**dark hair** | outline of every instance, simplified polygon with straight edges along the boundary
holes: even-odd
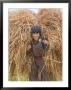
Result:
[[[31,35],[33,33],[37,33],[41,34],[41,28],[38,26],[33,26],[31,29]]]

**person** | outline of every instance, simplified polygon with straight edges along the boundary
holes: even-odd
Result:
[[[29,52],[29,54],[32,53],[32,56],[33,56],[32,64],[31,64],[31,71],[29,75],[29,79],[30,81],[46,81],[49,80],[47,79],[47,70],[46,70],[46,67],[44,67],[44,60],[43,60],[44,49],[46,49],[47,46],[48,46],[48,40],[44,39],[44,38],[42,38],[41,30],[39,26],[34,26],[31,28],[31,37],[32,37],[32,41],[31,41],[31,44],[28,45],[27,47],[27,52]],[[29,51],[30,51],[30,52]],[[44,67],[44,68],[43,67]]]

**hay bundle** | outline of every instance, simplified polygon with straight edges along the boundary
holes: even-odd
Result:
[[[59,10],[53,9],[44,9],[40,10],[38,14],[35,14],[28,10],[24,9],[25,10],[19,10],[14,12],[13,10],[13,12],[9,12],[9,80],[28,80],[28,72],[29,74],[28,67],[28,63],[27,65],[28,59],[26,57],[26,51],[27,45],[30,41],[31,39],[30,35],[30,31],[32,26],[38,24],[36,25],[40,25],[41,27],[42,32],[48,40],[49,42],[49,47],[48,52],[47,50],[45,54],[44,61],[45,61],[48,73],[48,76],[49,80],[61,80],[62,74],[62,62],[61,64],[62,60],[62,56],[61,58],[62,52],[61,53],[62,47],[61,45],[63,44],[61,43],[62,41],[62,21],[61,12]]]
[[[39,22],[42,29],[42,31],[45,35],[47,39],[48,37],[49,45],[49,50],[45,52],[47,52],[47,55],[45,57],[46,60],[45,60],[47,63],[46,67],[47,66],[49,80],[61,80],[62,76],[62,69],[61,71],[62,63],[62,45],[61,47],[62,43],[62,19],[61,15],[62,17],[61,12],[59,9],[42,9],[41,11],[40,9],[39,16]],[[51,77],[52,74],[52,79]]]
[[[10,63],[14,62],[16,66],[15,70],[16,68],[15,74],[17,74],[13,76],[15,76],[18,78],[16,79],[23,80],[23,77],[20,77],[24,75],[22,74],[26,74],[27,70],[26,57],[26,50],[27,42],[28,44],[31,38],[30,35],[29,31],[30,33],[31,27],[31,26],[35,24],[36,22],[36,18],[32,12],[24,10],[18,10],[20,11],[16,11],[11,13],[9,11],[9,60],[10,64],[9,67],[11,67],[12,66],[13,68],[12,64]],[[12,74],[10,73],[14,73],[14,70],[11,69],[9,73]],[[10,78],[11,80],[13,75],[8,75],[11,76]]]

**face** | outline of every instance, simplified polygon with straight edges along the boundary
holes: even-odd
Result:
[[[40,34],[38,33],[33,33],[32,36],[33,39],[37,41],[38,39],[39,41]]]

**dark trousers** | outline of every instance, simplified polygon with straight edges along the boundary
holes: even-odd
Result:
[[[46,67],[44,67],[44,69],[42,70],[43,66],[44,66],[44,63],[42,57],[34,57],[34,60],[32,61],[32,65],[31,65],[31,71],[29,76],[29,79],[30,81],[47,81],[47,71],[46,71]],[[42,78],[39,80],[38,75],[40,73],[40,77]],[[42,70],[42,73],[41,70]],[[40,73],[41,72],[41,73]]]

